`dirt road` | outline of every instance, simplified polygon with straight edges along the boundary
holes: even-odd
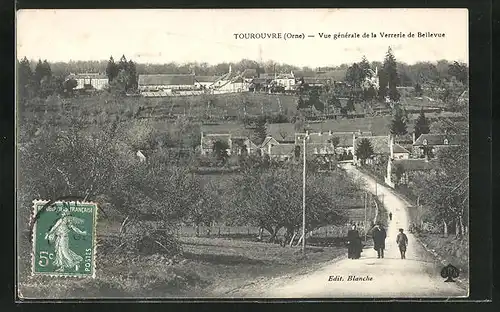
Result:
[[[377,183],[371,178],[361,173],[349,164],[345,168],[350,174],[362,176],[367,183],[367,189],[375,195],[375,186],[378,197],[383,200],[388,212],[392,212],[394,218],[388,223],[385,255],[385,259],[377,259],[376,252],[373,248],[364,248],[361,259],[353,260],[345,258],[328,264],[313,273],[301,276],[284,277],[260,282],[254,285],[230,294],[234,297],[301,298],[368,298],[449,297],[467,297],[468,291],[453,283],[446,283],[439,274],[441,267],[423,247],[415,241],[414,237],[407,231],[409,223],[407,209],[408,205],[404,200],[397,196],[387,187]],[[400,259],[399,251],[395,241],[399,228],[405,229],[409,242],[405,260]]]

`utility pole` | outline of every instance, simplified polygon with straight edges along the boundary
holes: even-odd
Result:
[[[364,239],[366,243],[367,237],[367,204],[367,194],[365,191],[364,202]]]
[[[303,139],[303,210],[302,231],[302,251],[304,255],[305,253],[305,243],[306,237],[305,238],[306,231],[305,233],[306,219],[306,168],[306,140],[308,136],[307,132]]]

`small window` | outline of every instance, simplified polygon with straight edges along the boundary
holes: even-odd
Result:
[[[427,139],[424,139],[423,141],[423,145],[427,145],[428,142]]]
[[[448,139],[444,139],[444,144],[446,145],[450,144],[449,143]]]

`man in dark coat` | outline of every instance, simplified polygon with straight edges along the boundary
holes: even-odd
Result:
[[[357,226],[353,224],[347,235],[348,243],[348,258],[351,259],[358,259],[360,258],[361,250],[361,239],[358,231],[356,227]]]
[[[408,239],[406,235],[403,233],[404,231],[401,227],[399,230],[400,233],[397,236],[396,242],[398,245],[401,255],[401,259],[406,259],[405,254],[408,243]]]
[[[382,225],[378,224],[374,227],[372,234],[374,243],[374,248],[377,252],[377,258],[384,258],[385,241],[386,237],[386,232]]]

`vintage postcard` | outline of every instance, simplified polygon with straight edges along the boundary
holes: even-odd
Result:
[[[469,115],[468,10],[460,9],[150,9],[146,10],[19,10],[16,15],[17,251],[17,295],[22,299],[119,298],[328,298],[465,298],[469,296]]]

